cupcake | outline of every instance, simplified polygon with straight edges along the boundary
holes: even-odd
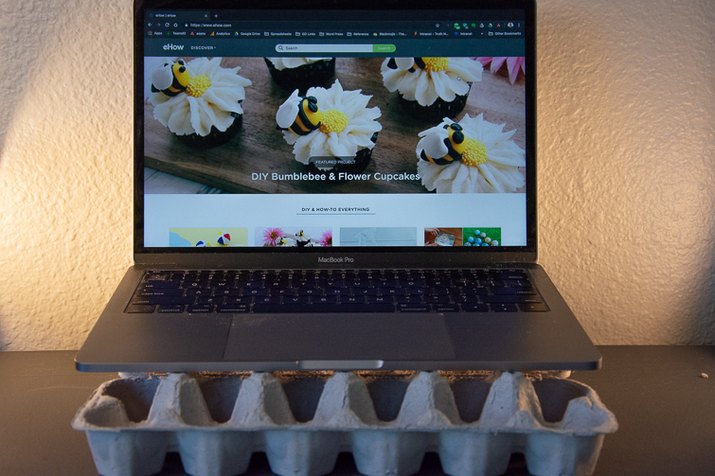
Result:
[[[300,232],[295,233],[294,237],[297,247],[309,247],[313,246],[311,241],[311,237],[303,230],[298,231]]]
[[[155,118],[181,140],[190,145],[206,147],[222,144],[234,136],[241,127],[243,111],[242,104],[245,97],[245,87],[251,85],[251,81],[238,74],[240,67],[224,68],[220,66],[221,58],[199,58],[186,62],[180,59],[166,63],[152,73],[152,94],[149,101],[154,105],[153,113]]]
[[[280,247],[295,247],[296,243],[294,239],[290,237],[286,236],[282,236],[277,240],[275,245],[273,246]]]
[[[477,57],[476,59],[485,67],[489,66],[490,72],[495,74],[498,73],[508,75],[509,80],[512,85],[515,84],[519,76],[525,77],[525,57]]]
[[[417,145],[416,153],[419,160],[417,166],[422,185],[428,190],[440,193],[507,193],[516,191],[525,185],[524,169],[525,163],[525,152],[511,138],[516,131],[504,132],[503,126],[487,122],[481,114],[475,117],[467,115],[457,123],[446,117],[439,125],[419,133],[420,140]]]
[[[425,57],[413,58],[388,58],[380,65],[384,86],[391,92],[397,92],[403,106],[412,116],[423,120],[437,121],[444,117],[454,117],[464,109],[472,83],[481,80],[483,67],[480,62],[467,58]]]
[[[285,89],[290,90],[297,88],[302,91],[312,86],[323,86],[328,84],[335,74],[335,58],[305,57],[284,57],[282,58],[264,58],[265,62],[274,81],[280,86]]]
[[[301,96],[298,90],[294,90],[290,97],[280,106],[276,114],[276,121],[287,143],[293,146],[293,153],[297,161],[318,171],[327,172],[356,172],[364,170],[370,159],[378,133],[383,128],[377,120],[382,114],[378,107],[367,108],[371,96],[361,94],[361,90],[349,91],[344,90],[337,79],[330,88],[312,87],[307,90],[306,96]]]

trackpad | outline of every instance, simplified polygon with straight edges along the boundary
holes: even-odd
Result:
[[[275,362],[357,360],[449,360],[455,357],[453,347],[444,318],[440,316],[408,314],[317,315],[303,314],[281,315],[254,315],[235,316],[229,335],[224,360],[256,362]]]

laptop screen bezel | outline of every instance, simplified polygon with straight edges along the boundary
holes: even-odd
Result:
[[[330,267],[383,267],[387,266],[414,267],[463,267],[484,264],[537,262],[536,127],[536,17],[534,0],[480,0],[469,2],[462,0],[442,0],[436,9],[434,3],[423,0],[414,0],[405,12],[407,18],[414,10],[442,11],[446,9],[459,11],[494,10],[523,10],[525,25],[525,90],[526,224],[527,246],[499,246],[486,249],[429,247],[385,247],[281,248],[243,247],[235,248],[160,248],[144,246],[144,106],[143,102],[144,52],[144,14],[147,9],[226,9],[277,10],[281,11],[330,9],[337,10],[404,10],[404,3],[393,0],[320,0],[302,3],[283,0],[272,0],[248,6],[244,3],[219,0],[200,1],[172,0],[135,0],[134,7],[134,250],[134,262],[139,265],[234,267],[300,268],[325,266]]]

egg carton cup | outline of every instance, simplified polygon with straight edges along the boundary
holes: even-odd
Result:
[[[593,473],[605,435],[617,431],[617,421],[591,388],[575,380],[549,377],[532,379],[520,373],[484,374],[443,374],[436,372],[368,374],[338,372],[318,373],[211,375],[170,374],[161,376],[143,375],[128,376],[101,384],[72,420],[72,428],[85,432],[98,472],[104,475],[145,475],[160,472],[167,452],[179,452],[185,471],[194,475],[226,475],[246,472],[253,452],[265,452],[272,471],[280,475],[316,475],[330,473],[340,452],[351,452],[359,473],[367,475],[408,475],[419,471],[425,452],[438,452],[444,473],[455,475],[489,475],[505,473],[512,453],[523,453],[531,475],[587,475]]]

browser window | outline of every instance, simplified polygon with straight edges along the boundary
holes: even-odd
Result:
[[[526,159],[524,32],[519,11],[494,12],[490,18],[445,12],[440,18],[402,21],[398,17],[368,22],[369,12],[354,12],[354,21],[303,18],[299,13],[257,12],[237,18],[234,11],[150,11],[144,20],[144,100],[143,147],[145,168],[202,183],[223,193],[185,194],[168,182],[155,183],[147,173],[144,186],[144,246],[157,248],[383,246],[410,247],[470,247],[481,250],[526,245]]]

